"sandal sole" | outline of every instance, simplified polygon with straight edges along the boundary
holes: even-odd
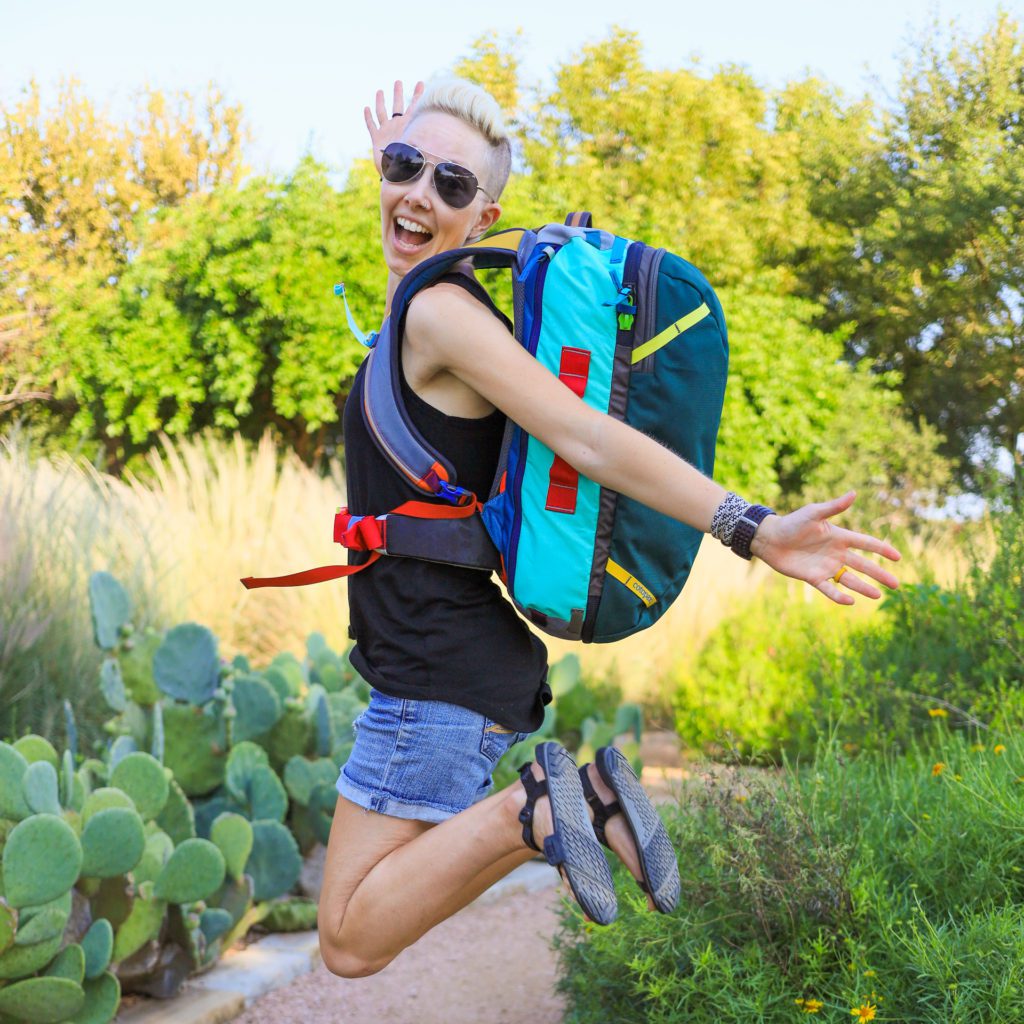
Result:
[[[678,905],[681,889],[677,856],[660,816],[626,758],[616,747],[603,747],[596,752],[595,761],[600,776],[616,796],[634,839],[644,880],[657,910],[662,913],[671,913]]]
[[[587,916],[597,924],[608,925],[615,919],[618,909],[612,874],[601,846],[594,835],[577,767],[570,754],[559,744],[548,741],[536,746],[535,757],[547,780],[554,835],[545,839],[545,857],[560,844],[563,859],[558,866],[562,869],[575,898]]]

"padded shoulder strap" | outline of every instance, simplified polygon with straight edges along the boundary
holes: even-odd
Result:
[[[367,358],[362,398],[365,423],[380,450],[396,469],[418,492],[445,499],[455,505],[475,503],[476,496],[458,486],[454,466],[424,439],[412,422],[402,398],[400,382],[400,345],[406,310],[415,293],[449,272],[460,261],[471,259],[475,265],[493,267],[518,265],[518,254],[524,241],[532,232],[516,229],[500,233],[467,246],[438,254],[413,268],[403,279],[393,299],[391,313],[382,326],[376,343]]]

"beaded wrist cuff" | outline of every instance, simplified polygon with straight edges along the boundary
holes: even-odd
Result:
[[[731,543],[734,530],[745,510],[749,507],[749,503],[733,492],[728,492],[714,513],[712,519],[710,533],[724,545],[728,547]]]
[[[767,516],[776,514],[772,509],[759,505],[751,505],[744,512],[734,530],[730,546],[734,553],[749,561],[752,557],[750,546],[758,527]]]

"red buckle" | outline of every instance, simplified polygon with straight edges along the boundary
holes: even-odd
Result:
[[[342,508],[336,515],[334,529],[334,541],[351,550],[370,551],[386,548],[386,523],[371,516],[353,517],[346,508]]]

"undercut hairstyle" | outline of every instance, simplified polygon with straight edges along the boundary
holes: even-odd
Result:
[[[431,111],[441,112],[457,118],[474,128],[489,144],[488,166],[483,174],[483,186],[487,194],[495,200],[499,199],[508,181],[511,169],[511,143],[505,126],[503,112],[494,97],[479,85],[451,75],[444,75],[431,79],[417,103],[414,118]]]

